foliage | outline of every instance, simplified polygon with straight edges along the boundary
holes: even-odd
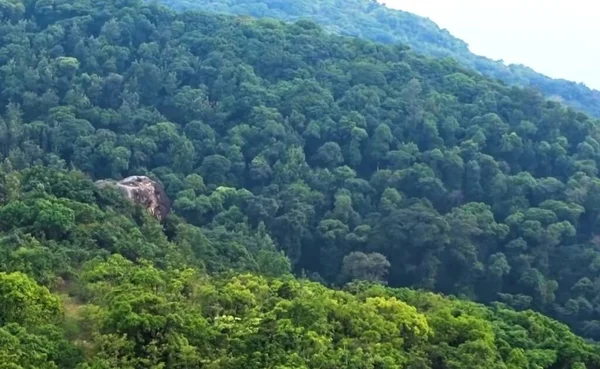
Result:
[[[289,261],[277,250],[270,238],[259,230],[244,228],[229,231],[225,229],[205,230],[185,223],[173,216],[169,220],[169,234],[165,236],[162,226],[140,207],[136,208],[110,189],[99,190],[82,172],[55,170],[36,166],[22,171],[12,171],[6,176],[12,178],[18,190],[13,194],[13,200],[0,207],[0,264],[5,271],[26,273],[41,283],[51,286],[72,280],[82,262],[100,256],[119,254],[131,260],[148,259],[161,266],[174,265],[189,265],[212,272],[220,272],[229,270],[250,271],[276,276],[288,274],[290,270]]]
[[[507,87],[462,68],[453,62],[420,57],[401,46],[390,46],[332,35],[306,20],[288,24],[172,10],[138,1],[13,1],[2,3],[0,73],[0,302],[10,308],[0,314],[0,358],[17,368],[170,368],[297,367],[444,368],[565,368],[598,367],[597,347],[583,342],[562,325],[531,311],[517,313],[503,306],[493,308],[408,290],[351,287],[348,293],[289,277],[290,270],[331,286],[359,279],[429,289],[487,303],[498,301],[517,309],[531,309],[556,317],[587,337],[600,338],[597,223],[600,218],[600,181],[597,176],[600,135],[598,122],[528,90]],[[112,190],[96,188],[93,180],[137,174],[162,181],[175,209],[162,224]]]
[[[390,264],[385,282],[393,286],[418,286],[485,302],[500,300],[516,308],[533,308],[567,322],[585,336],[600,338],[596,275],[600,254],[596,244],[595,225],[600,214],[598,168],[600,134],[598,122],[531,91],[508,87],[477,75],[450,61],[423,58],[401,47],[333,36],[306,20],[291,24],[168,10],[160,5],[131,2],[77,2],[73,5],[46,7],[26,2],[1,24],[6,40],[0,49],[1,85],[0,154],[4,162],[0,199],[12,202],[1,209],[0,228],[7,233],[11,263],[39,274],[34,263],[62,263],[59,274],[71,272],[65,260],[85,260],[101,253],[119,253],[132,260],[141,257],[162,264],[195,259],[211,273],[234,269],[281,275],[291,268],[276,248],[285,253],[294,271],[331,283],[340,281],[344,257],[354,252],[383,254]],[[160,227],[138,214],[135,219],[116,221],[113,208],[127,208],[109,195],[98,195],[91,182],[78,174],[47,174],[41,169],[29,169],[21,185],[18,171],[34,165],[57,169],[74,166],[96,179],[146,174],[161,181],[174,202],[175,215],[166,222],[167,237],[161,236]],[[124,242],[114,243],[116,233],[126,234]],[[77,197],[63,200],[74,189]],[[22,262],[24,243],[29,256]],[[39,282],[50,276],[36,275]],[[143,234],[133,230],[138,223]]]
[[[169,5],[177,9],[199,9],[205,11],[261,18],[272,18],[290,22],[308,19],[319,24],[332,33],[364,38],[387,44],[405,44],[421,54],[438,58],[452,58],[464,66],[477,71],[485,76],[500,80],[510,85],[516,85],[538,89],[547,97],[600,118],[600,91],[593,90],[582,84],[560,79],[554,79],[541,74],[526,66],[514,64],[507,65],[502,61],[496,61],[471,53],[467,44],[451,35],[447,30],[439,28],[432,20],[403,11],[389,8],[375,0],[296,0],[292,1],[270,0],[153,0]]]
[[[96,259],[85,264],[81,276],[82,289],[78,298],[87,300],[72,318],[81,328],[77,337],[86,342],[87,358],[79,357],[79,368],[168,368],[191,367],[226,368],[338,367],[351,368],[554,368],[595,367],[600,364],[600,350],[571,334],[565,326],[532,312],[517,313],[500,306],[492,309],[475,304],[410,290],[397,290],[361,284],[349,286],[346,292],[328,289],[317,283],[291,279],[269,279],[249,274],[241,274],[231,277],[207,277],[189,269],[159,269],[147,262],[134,263],[117,254],[104,260]]]

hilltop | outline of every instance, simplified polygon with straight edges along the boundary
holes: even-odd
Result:
[[[591,89],[583,84],[560,79],[554,79],[539,73],[524,65],[506,65],[501,61],[492,60],[472,53],[465,42],[453,36],[446,30],[439,27],[429,19],[399,10],[391,9],[373,0],[296,0],[292,1],[270,0],[158,0],[177,9],[195,9],[226,14],[245,15],[261,18],[267,17],[292,22],[304,19],[312,20],[333,33],[364,38],[388,44],[405,44],[415,51],[424,55],[439,58],[452,58],[464,66],[477,71],[485,76],[498,79],[508,84],[538,89],[547,97],[564,103],[572,107],[600,118],[600,91]]]

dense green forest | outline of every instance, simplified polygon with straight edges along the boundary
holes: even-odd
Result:
[[[600,339],[600,242],[595,230],[600,220],[600,181],[596,164],[600,156],[600,127],[596,120],[544,98],[534,90],[509,87],[468,70],[453,61],[421,57],[404,47],[333,35],[305,20],[293,24],[190,12],[177,13],[165,7],[136,0],[78,1],[56,0],[0,0],[0,307],[0,368],[299,368],[594,368],[599,366],[600,351],[540,313],[559,319],[587,338]],[[110,188],[99,190],[93,180],[144,174],[161,181],[173,202],[173,213],[160,223]],[[487,308],[477,304],[394,287],[426,289],[490,304]]]
[[[531,87],[541,90],[546,97],[561,101],[575,108],[600,118],[600,91],[593,90],[582,84],[560,79],[549,78],[523,65],[512,64],[508,66],[501,61],[496,61],[471,53],[465,42],[452,36],[447,30],[443,30],[430,20],[407,12],[391,9],[375,0],[148,0],[164,3],[179,9],[198,9],[229,14],[248,15],[255,17],[266,17],[290,21],[309,19],[321,25],[331,32],[344,35],[361,37],[384,43],[400,43],[408,45],[414,50],[425,55],[440,58],[450,57],[460,62],[463,66],[474,69],[486,76],[501,80],[508,84]]]
[[[561,324],[532,311],[518,313],[499,303],[488,309],[478,304],[405,289],[393,289],[366,283],[350,283],[342,290],[332,290],[312,281],[294,279],[285,271],[285,263],[273,263],[259,275],[239,272],[208,273],[210,268],[202,263],[217,257],[206,253],[205,232],[171,217],[165,237],[161,224],[109,188],[100,190],[82,172],[38,167],[17,171],[4,166],[0,215],[0,267],[0,368],[13,369],[263,368],[387,368],[434,369],[491,368],[503,369],[542,368],[584,369],[600,367],[600,347],[587,344]],[[219,253],[228,261],[238,260],[238,254]],[[276,279],[265,274],[280,275]]]

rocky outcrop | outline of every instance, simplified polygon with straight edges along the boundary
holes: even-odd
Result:
[[[115,186],[120,189],[126,197],[135,203],[144,207],[151,214],[156,218],[160,220],[164,219],[170,210],[170,203],[164,190],[163,186],[159,183],[145,176],[131,176],[119,181],[107,180],[103,180],[96,182],[97,187]]]

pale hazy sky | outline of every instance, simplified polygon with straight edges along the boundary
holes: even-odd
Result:
[[[523,64],[551,77],[560,78],[584,83],[590,87],[600,90],[600,3],[594,0],[407,0],[379,0],[389,7],[407,11],[429,18],[452,34],[468,43],[472,52],[497,60],[501,59],[508,63]]]

